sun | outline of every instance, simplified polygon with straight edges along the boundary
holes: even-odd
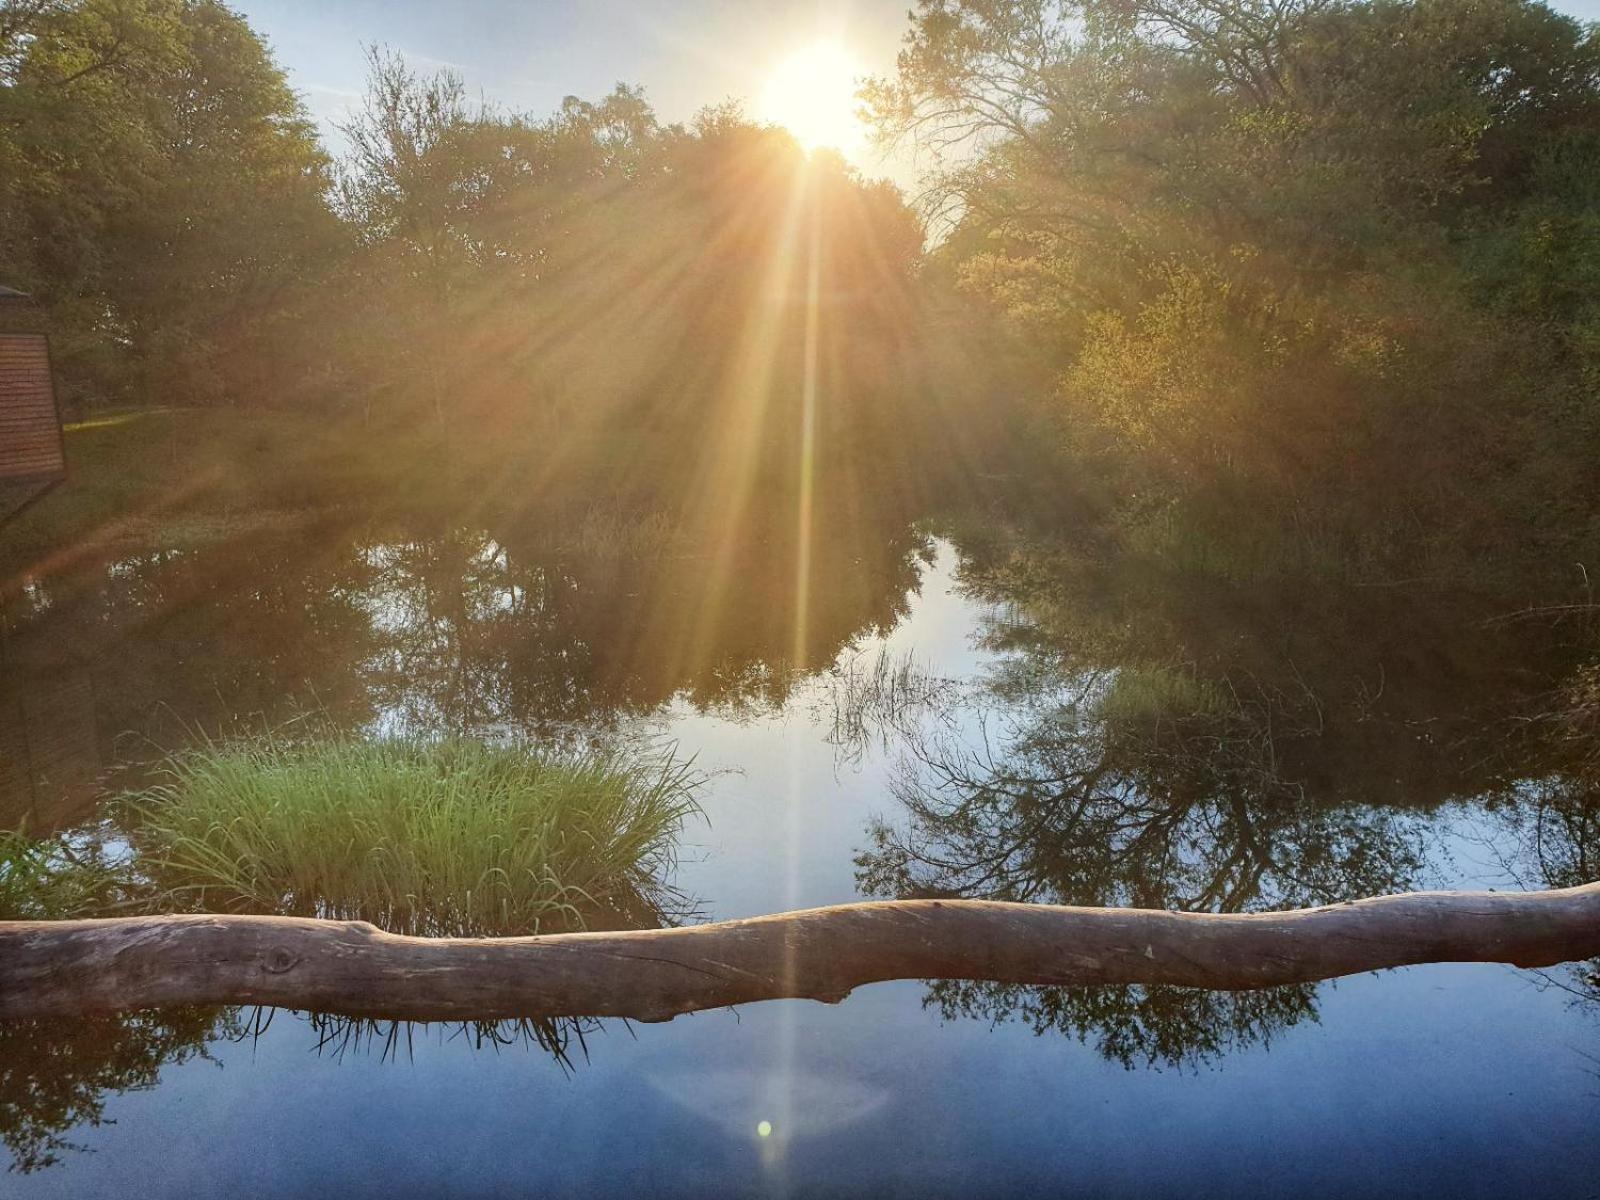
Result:
[[[865,130],[857,114],[856,90],[863,73],[858,63],[842,46],[821,41],[801,49],[780,62],[770,76],[762,95],[761,110],[764,119],[787,128],[808,151],[824,147],[846,153],[859,148],[865,142]]]

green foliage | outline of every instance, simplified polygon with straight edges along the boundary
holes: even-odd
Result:
[[[152,408],[298,409],[338,427],[307,454],[282,446],[284,474],[314,507],[347,499],[381,511],[430,501],[547,507],[555,492],[603,494],[709,536],[770,537],[772,513],[788,514],[803,483],[794,466],[807,446],[817,473],[803,484],[842,514],[893,505],[908,517],[927,496],[952,494],[925,470],[955,413],[973,410],[948,331],[923,318],[932,302],[915,287],[924,231],[897,191],[722,105],[683,125],[660,121],[639,89],[623,86],[594,102],[570,98],[546,117],[471,103],[463,78],[416,71],[393,52],[372,48],[366,102],[344,130],[350,153],[335,168],[259,38],[218,0],[0,0],[0,280],[36,293],[43,306],[70,412],[114,402]],[[238,490],[215,478],[235,455],[185,457],[179,436],[163,446],[165,465],[186,481],[156,503],[187,495],[191,511]],[[137,502],[114,509],[114,485],[89,484],[95,527],[149,511]],[[92,448],[80,471],[147,476],[155,458],[100,459]],[[288,488],[268,477],[263,505],[277,510]],[[321,451],[337,441],[349,458],[331,462]]]
[[[394,931],[434,934],[524,933],[611,921],[657,920],[670,896],[662,879],[683,821],[696,811],[691,767],[668,758],[631,761],[594,754],[568,755],[477,743],[331,738],[295,745],[272,739],[199,748],[171,759],[166,782],[132,798],[145,865],[164,887],[208,910],[275,912],[367,919]]]
[[[1154,517],[1198,533],[1226,560],[1299,563],[1309,529],[1320,561],[1336,573],[1380,578],[1470,574],[1489,584],[1529,583],[1600,548],[1586,505],[1599,483],[1600,420],[1595,413],[1595,147],[1600,136],[1600,40],[1591,29],[1528,0],[1380,0],[1370,3],[1149,0],[922,0],[895,79],[875,84],[870,96],[883,132],[967,149],[934,183],[949,234],[940,250],[968,289],[1015,321],[1058,379],[1052,406],[1076,472],[1104,479],[1131,543]]]
[[[0,279],[35,293],[48,310],[61,364],[75,390],[174,401],[215,401],[259,374],[263,363],[281,355],[315,264],[340,236],[324,201],[329,165],[302,107],[260,41],[237,14],[214,0],[3,0],[0,4],[0,235]]]
[[[895,191],[866,183],[829,155],[807,160],[789,134],[753,124],[732,107],[705,111],[690,127],[662,124],[638,89],[622,86],[596,103],[570,98],[548,119],[471,105],[456,74],[418,75],[394,54],[373,50],[365,109],[344,130],[353,150],[343,167],[337,207],[361,244],[340,282],[340,355],[355,367],[351,387],[393,408],[427,413],[437,420],[561,425],[637,422],[702,438],[734,388],[743,402],[790,378],[803,338],[803,297],[812,253],[827,295],[852,318],[854,340],[839,343],[843,379],[858,375],[884,357],[884,342],[906,333],[911,271],[922,233]]]

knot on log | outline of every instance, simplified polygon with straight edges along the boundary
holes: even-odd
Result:
[[[268,949],[262,957],[262,969],[270,974],[281,975],[290,971],[303,959],[287,947],[282,945],[277,945]]]

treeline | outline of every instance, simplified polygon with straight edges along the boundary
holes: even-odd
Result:
[[[639,90],[625,86],[594,102],[568,97],[554,114],[536,117],[475,102],[455,72],[418,73],[389,51],[371,49],[366,96],[344,126],[341,158],[331,159],[270,53],[241,17],[216,0],[0,0],[0,280],[37,296],[55,336],[59,376],[72,412],[103,404],[300,411],[338,425],[354,505],[421,495],[419,482],[450,506],[493,498],[501,508],[584,511],[595,505],[671,514],[714,536],[795,535],[801,491],[811,498],[813,536],[871,537],[869,513],[901,525],[941,487],[922,469],[945,434],[927,397],[954,395],[958,349],[918,286],[924,228],[895,187],[865,180],[834,154],[806,155],[786,131],[747,120],[735,105],[708,108],[686,125],[661,121]],[[361,465],[377,458],[392,479],[377,479]]]
[[[416,76],[397,58],[374,53],[366,107],[347,129],[352,148],[335,207],[358,244],[340,290],[372,298],[346,328],[349,358],[362,360],[360,376],[381,388],[420,387],[436,411],[450,403],[445,392],[529,396],[567,416],[602,394],[635,417],[693,394],[709,397],[730,387],[760,391],[758,372],[774,362],[787,369],[802,348],[807,305],[816,302],[830,330],[848,322],[855,367],[892,360],[898,339],[910,334],[910,287],[922,240],[920,227],[893,188],[862,182],[835,157],[808,161],[787,133],[747,122],[735,108],[706,109],[689,127],[661,123],[638,91],[623,86],[595,104],[569,97],[553,117],[539,120],[471,106],[456,75]]]
[[[390,429],[426,425],[485,442],[647,436],[653,465],[621,442],[593,458],[717,508],[726,496],[783,476],[792,491],[805,447],[876,487],[947,499],[950,479],[1014,485],[1047,532],[1108,537],[1115,548],[1226,579],[1527,579],[1529,562],[1559,575],[1600,550],[1600,42],[1593,29],[1528,0],[918,0],[896,75],[868,89],[880,131],[936,150],[931,238],[898,192],[725,107],[671,125],[630,87],[538,117],[475,104],[455,74],[422,75],[375,49],[366,96],[333,163],[260,39],[217,0],[0,0],[0,280],[36,293],[47,307],[69,395],[87,400],[339,410]],[[1033,399],[1045,436],[1005,440],[1009,395]]]
[[[1081,504],[1107,518],[1120,547],[1235,582],[1286,575],[1383,581],[1523,578],[1530,562],[1576,581],[1574,562],[1596,563],[1600,528],[1600,46],[1595,29],[1527,0],[919,0],[897,78],[876,85],[870,98],[887,132],[950,152],[937,190],[949,230],[936,259],[969,293],[1007,315],[1054,381],[1046,409]]]
[[[705,110],[690,126],[662,123],[639,92],[624,86],[595,103],[570,98],[548,119],[473,104],[457,74],[416,75],[399,58],[374,49],[365,104],[345,128],[348,156],[333,163],[291,88],[245,20],[216,0],[3,0],[0,4],[0,280],[34,293],[47,308],[64,376],[76,397],[170,404],[415,404],[442,417],[463,406],[514,409],[523,401],[566,416],[602,396],[648,407],[741,385],[761,355],[783,363],[803,350],[806,295],[851,326],[852,369],[888,378],[910,323],[910,281],[922,247],[921,227],[892,187],[863,181],[835,157],[806,158],[787,133],[747,121],[732,107]],[[846,348],[822,346],[824,361]]]

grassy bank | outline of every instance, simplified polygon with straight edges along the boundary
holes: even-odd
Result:
[[[798,502],[797,450],[779,440],[749,462],[728,460],[719,441],[645,422],[542,418],[492,423],[368,422],[361,415],[233,409],[142,409],[100,415],[65,427],[69,478],[0,527],[0,583],[97,546],[189,547],[255,532],[329,522],[432,522],[466,526],[511,523],[545,531],[553,548],[605,555],[656,552],[668,541],[725,539],[731,499],[743,497],[739,532],[755,542],[793,530]],[[917,513],[902,492],[905,481],[863,448],[859,454],[819,463],[814,481],[820,514],[855,529],[870,521],[898,530]]]
[[[326,425],[300,415],[202,410],[140,410],[98,416],[65,427],[69,478],[0,529],[0,561],[19,566],[91,544],[161,541],[172,545],[207,541],[236,532],[290,523],[306,514],[345,503],[363,488],[386,487],[393,470],[381,456],[359,454],[360,443],[345,426]]]

